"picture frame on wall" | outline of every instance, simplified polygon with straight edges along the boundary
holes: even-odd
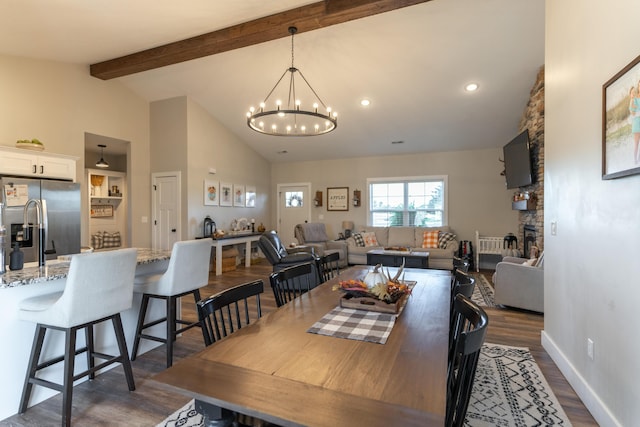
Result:
[[[251,207],[251,208],[255,207],[256,201],[256,187],[254,186],[246,186],[246,199],[245,201],[246,207]]]
[[[246,206],[245,205],[245,187],[244,185],[234,184],[233,187],[233,206],[242,207]]]
[[[332,187],[327,189],[327,211],[349,211],[349,187]]]
[[[219,183],[216,181],[204,180],[204,206],[217,206],[219,203],[219,197],[220,193],[219,188]]]
[[[233,187],[231,183],[226,183],[220,182],[220,206],[233,206]]]
[[[613,179],[633,175],[640,173],[640,56],[638,56],[603,85],[602,104],[602,179]]]

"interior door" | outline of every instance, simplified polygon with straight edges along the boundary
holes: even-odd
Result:
[[[180,172],[169,172],[165,173],[156,173],[152,174],[152,178],[153,190],[152,194],[153,216],[152,245],[153,249],[166,250],[171,250],[175,242],[181,240],[181,219],[180,214],[181,210],[180,195]]]
[[[311,207],[313,203],[310,197],[310,193],[311,183],[298,183],[296,184],[279,184],[277,189],[278,193],[278,233],[283,243],[288,246],[292,243],[296,242],[294,235],[294,228],[296,224],[303,223],[311,220]]]

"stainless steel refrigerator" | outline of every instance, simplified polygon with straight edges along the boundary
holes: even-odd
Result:
[[[46,206],[42,220],[44,231],[44,248],[47,259],[54,259],[61,255],[80,253],[81,215],[81,205],[79,184],[68,181],[1,176],[0,181],[0,200],[5,206],[4,224],[6,228],[5,246],[7,257],[15,242],[18,242],[24,254],[24,262],[33,262],[38,261],[39,251],[39,232],[35,204],[31,203],[27,211],[27,220],[30,226],[28,234],[23,233],[24,213],[24,207],[28,200],[36,199]]]

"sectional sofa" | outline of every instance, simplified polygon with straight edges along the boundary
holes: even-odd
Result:
[[[346,239],[348,251],[348,264],[366,264],[366,253],[371,250],[393,247],[407,247],[414,251],[429,251],[429,268],[451,270],[453,266],[453,260],[458,248],[458,242],[455,235],[447,225],[442,227],[366,227]]]

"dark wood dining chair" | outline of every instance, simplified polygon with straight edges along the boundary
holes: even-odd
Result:
[[[484,310],[462,294],[457,294],[454,301],[454,314],[453,339],[450,345],[448,360],[447,384],[446,420],[445,425],[454,427],[463,426],[481,349],[485,339],[488,322],[488,316]]]
[[[198,318],[201,324],[205,345],[208,346],[240,329],[261,317],[260,295],[264,290],[264,284],[262,280],[257,280],[233,287],[202,300],[197,303]],[[253,417],[219,408],[206,402],[196,399],[195,406],[197,411],[202,414],[206,422],[202,425],[231,426],[253,426],[264,425],[263,421]],[[250,316],[253,311],[254,317]]]
[[[455,273],[455,271],[460,270],[466,273],[467,273],[470,267],[470,261],[467,259],[462,258],[454,256],[453,261],[453,269],[452,273]]]
[[[339,252],[334,252],[323,256],[319,258],[318,269],[321,281],[323,283],[339,275]]]
[[[202,300],[197,303],[198,314],[205,343],[208,346],[234,332],[251,323],[252,319],[250,313],[255,312],[254,320],[261,317],[260,295],[264,290],[263,280],[257,280],[233,287]]]
[[[452,300],[452,306],[456,294],[460,293],[464,295],[468,298],[472,297],[475,287],[475,278],[466,272],[460,270],[456,270],[453,275]]]
[[[274,273],[270,274],[270,282],[274,295],[277,307],[280,307],[311,289],[317,285],[313,279],[315,268],[315,263],[308,262],[289,267]]]

